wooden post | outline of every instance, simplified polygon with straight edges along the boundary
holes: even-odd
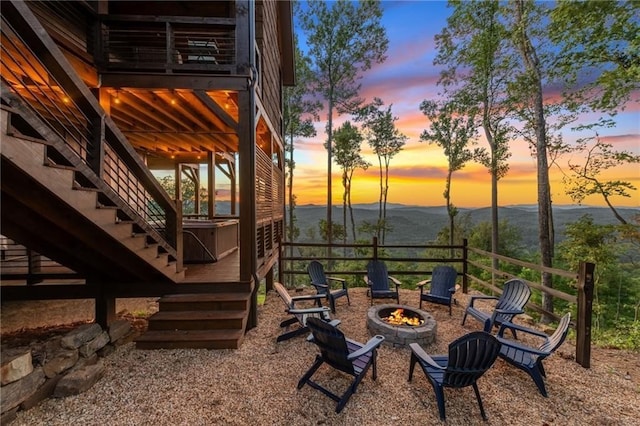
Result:
[[[579,264],[578,279],[578,295],[577,318],[577,332],[576,355],[576,361],[585,368],[590,368],[591,337],[592,309],[594,286],[594,276],[595,264],[583,262]]]
[[[33,250],[28,249],[26,250],[27,256],[27,285],[32,285],[43,281],[34,274],[42,272],[41,267],[41,255]]]
[[[462,292],[466,294],[468,291],[468,241],[465,237],[465,239],[463,239],[463,279]]]
[[[378,258],[378,238],[374,236],[373,239],[373,260],[377,260]]]
[[[98,289],[95,299],[95,322],[99,324],[105,330],[110,324],[116,320],[116,300],[114,296],[106,294],[105,289],[105,284],[101,282],[97,283],[87,279],[87,285],[97,285]]]
[[[284,264],[283,259],[283,252],[284,252],[282,244],[283,243],[282,238],[282,236],[278,236],[278,252],[279,250],[278,257],[278,280],[279,282],[284,284],[284,279],[283,268]],[[270,291],[271,288],[266,289]]]

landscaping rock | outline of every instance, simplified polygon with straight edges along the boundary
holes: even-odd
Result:
[[[45,376],[42,368],[38,367],[31,373],[21,379],[4,386],[0,387],[0,412],[4,413],[16,407],[26,399],[32,395],[45,380]]]
[[[2,352],[2,360],[0,368],[0,384],[3,386],[16,381],[32,373],[33,369],[31,350],[27,347],[22,347],[20,348],[16,348],[4,350]]]
[[[83,345],[78,348],[79,354],[83,357],[89,357],[96,353],[100,349],[110,342],[109,334],[105,331],[101,332],[103,333],[98,334],[95,338]]]
[[[115,321],[110,325],[108,330],[110,341],[114,342],[118,340],[129,333],[131,329],[131,324],[126,320],[123,319]]]
[[[105,368],[103,360],[99,360],[96,364],[87,366],[73,371],[61,378],[54,390],[53,396],[58,398],[80,394],[90,388],[101,378],[104,373]]]
[[[43,367],[44,372],[47,378],[52,378],[75,365],[79,357],[78,349],[68,349],[60,348],[56,353],[51,355],[51,358],[47,359]]]
[[[102,329],[100,325],[96,323],[89,324],[85,324],[67,333],[61,340],[61,346],[70,349],[75,349],[93,340],[102,333]]]
[[[46,380],[34,393],[23,401],[18,407],[22,410],[27,410],[35,406],[42,401],[48,398],[52,395],[55,388],[58,382],[63,376],[62,375],[58,375],[52,378]]]

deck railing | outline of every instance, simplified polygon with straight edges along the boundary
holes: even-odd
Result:
[[[120,71],[127,70],[138,70],[157,71],[161,73],[188,72],[218,72],[224,74],[234,74],[236,70],[236,62],[235,18],[181,17],[160,17],[147,15],[133,16],[100,16],[98,44],[96,48],[96,62],[106,70]]]
[[[26,5],[20,2],[7,2],[2,8],[2,53],[0,57],[2,65],[2,102],[19,114],[23,124],[11,130],[20,133],[22,129],[27,135],[45,141],[53,155],[52,159],[74,167],[81,184],[93,187],[101,191],[102,202],[119,206],[128,219],[133,221],[175,259],[179,259],[177,252],[178,237],[181,233],[177,207],[147,168],[121,132],[100,106],[96,98],[77,75],[55,43],[47,34]]]
[[[469,247],[465,239],[461,245],[380,245],[374,236],[372,243],[348,244],[331,244],[283,242],[279,245],[281,250],[279,262],[278,275],[279,280],[292,286],[309,282],[305,266],[313,259],[324,263],[327,274],[348,279],[356,285],[365,286],[364,280],[357,278],[366,276],[366,263],[373,259],[383,260],[387,264],[390,275],[409,277],[403,283],[403,288],[415,288],[415,283],[431,275],[434,265],[446,263],[455,267],[462,279],[462,292],[467,293],[471,283],[484,292],[500,294],[504,282],[517,276],[504,270],[496,270],[491,267],[491,259],[495,258],[506,264],[515,265],[535,271],[575,280],[576,294],[570,294],[546,287],[530,280],[524,280],[534,292],[540,292],[565,301],[576,308],[576,320],[573,325],[576,331],[576,361],[587,369],[590,365],[591,327],[593,294],[593,276],[595,265],[582,262],[578,272],[571,272],[555,268],[550,268]],[[546,310],[530,301],[526,307],[558,320],[557,314]],[[493,278],[491,282],[470,273],[472,268],[490,272]],[[331,249],[332,256],[327,256],[327,248]]]

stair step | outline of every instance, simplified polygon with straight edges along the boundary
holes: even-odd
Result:
[[[204,349],[238,349],[244,337],[244,330],[151,330],[136,338],[136,348],[141,349],[179,349],[183,348]]]
[[[251,293],[226,293],[188,294],[175,294],[162,297],[158,302],[160,311],[189,311],[202,310],[206,311],[213,310],[245,310],[249,309]]]
[[[197,311],[161,311],[154,314],[149,318],[148,326],[149,330],[194,330],[235,329],[244,330],[245,320],[247,315],[246,311],[240,310],[228,311],[218,310],[204,311],[201,310]]]

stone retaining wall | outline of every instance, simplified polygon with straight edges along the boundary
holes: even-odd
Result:
[[[2,349],[0,365],[0,424],[6,425],[15,418],[17,411],[29,409],[48,397],[60,398],[81,393],[93,386],[102,376],[104,372],[103,358],[114,352],[121,345],[133,341],[136,333],[127,320],[121,319],[111,324],[105,331],[96,323],[84,324],[63,335],[53,337],[45,341],[35,342],[27,346]]]

